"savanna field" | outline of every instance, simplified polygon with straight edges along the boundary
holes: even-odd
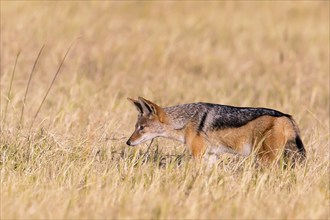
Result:
[[[0,119],[1,219],[115,219],[218,219],[222,218],[257,219],[330,219],[329,164],[329,36],[329,1],[219,2],[103,2],[55,2],[1,1],[1,98]],[[149,142],[136,147],[127,147],[126,141],[133,131],[137,115],[135,108],[126,98],[142,96],[162,106],[168,106],[199,101],[231,105],[273,108],[292,115],[299,125],[307,153],[307,160],[293,169],[283,169],[279,167],[261,168],[254,165],[253,157],[241,158],[224,155],[215,166],[208,168],[194,161],[182,144],[167,139],[155,139],[148,152]]]

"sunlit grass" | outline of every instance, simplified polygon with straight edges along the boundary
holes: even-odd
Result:
[[[1,173],[1,218],[162,218],[208,218],[269,218],[324,219],[329,218],[329,58],[329,2],[302,2],[298,4],[287,2],[144,2],[17,2],[1,1],[1,127],[0,163]],[[255,165],[253,158],[238,158],[226,155],[219,160],[217,166],[209,168],[194,161],[182,145],[169,140],[156,139],[147,153],[149,143],[133,148],[126,146],[125,142],[134,128],[136,111],[125,98],[143,96],[163,106],[200,101],[243,106],[260,106],[277,109],[293,115],[300,127],[302,138],[307,150],[307,162],[292,169],[262,168]],[[28,80],[39,50],[45,43],[45,47],[39,59],[26,98],[22,121],[20,116]],[[68,48],[78,38],[53,84],[52,80]],[[14,75],[15,58],[20,51]]]

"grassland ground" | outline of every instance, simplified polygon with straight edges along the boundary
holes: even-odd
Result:
[[[271,2],[98,2],[21,2],[1,1],[1,129],[0,134],[1,204],[0,219],[111,218],[215,219],[222,218],[330,219],[329,146],[329,49],[329,1]],[[307,151],[306,163],[292,170],[274,169],[261,169],[253,165],[253,158],[235,158],[224,154],[217,166],[207,169],[194,162],[182,145],[169,140],[156,139],[147,153],[147,144],[133,148],[127,147],[125,143],[134,127],[137,112],[125,98],[143,96],[164,106],[201,101],[242,106],[260,106],[277,109],[293,115],[301,130],[301,135]],[[74,43],[45,101],[41,104],[66,51]],[[35,63],[37,55],[44,44],[39,60]],[[28,91],[26,85],[32,76]],[[17,66],[13,71],[18,53]],[[34,63],[36,68],[31,76]]]

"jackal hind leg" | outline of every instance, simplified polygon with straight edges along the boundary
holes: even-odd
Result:
[[[282,153],[283,153],[286,141],[286,137],[284,133],[280,129],[276,129],[276,127],[273,127],[272,129],[267,132],[264,140],[257,154],[262,164],[266,164],[268,165],[277,163],[281,159]]]

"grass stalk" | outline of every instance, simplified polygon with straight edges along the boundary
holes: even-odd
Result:
[[[30,132],[34,124],[35,120],[37,117],[41,109],[41,108],[45,101],[50,91],[53,86],[56,79],[62,67],[67,56],[73,45],[72,43],[66,52],[53,78],[44,96],[42,101],[39,106],[33,118],[31,123],[29,131],[30,129]]]
[[[36,65],[43,50],[45,45],[43,45],[40,50],[34,63],[33,67],[29,76],[29,78],[25,92],[24,96],[23,103],[22,107],[21,112],[19,123],[19,127],[21,130],[22,126],[24,110],[26,101],[26,99],[30,85],[31,81]]]
[[[16,57],[16,58],[13,70],[11,77],[10,84],[7,94],[7,99],[5,108],[4,113],[3,123],[5,126],[7,113],[8,106],[10,99],[10,95],[12,87],[12,85],[14,77],[17,64],[19,56],[21,51],[19,51]]]

